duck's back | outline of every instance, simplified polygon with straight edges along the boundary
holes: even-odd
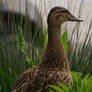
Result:
[[[45,70],[44,69],[40,71],[38,67],[36,67],[32,69],[31,68],[22,73],[16,81],[13,89],[13,92],[48,92],[49,88],[50,89],[48,85],[50,84],[57,85],[59,81],[60,82],[61,82],[66,85],[72,85],[72,78],[70,74],[68,73],[70,72],[61,72],[57,71],[59,72],[55,71],[51,71],[53,70],[49,71]]]

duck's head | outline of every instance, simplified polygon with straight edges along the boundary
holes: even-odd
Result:
[[[51,9],[48,15],[48,17],[47,21],[49,25],[51,24],[52,26],[52,24],[56,26],[56,25],[60,25],[65,22],[68,21],[80,22],[84,21],[77,18],[73,15],[66,9],[62,7],[55,7]]]

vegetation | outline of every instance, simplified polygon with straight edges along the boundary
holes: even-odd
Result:
[[[30,67],[34,67],[36,65],[41,63],[41,61],[44,51],[46,47],[48,30],[46,30],[44,35],[43,42],[41,37],[42,33],[40,35],[39,33],[39,38],[37,33],[38,29],[36,25],[34,30],[35,32],[34,38],[30,39],[30,28],[28,24],[29,22],[27,18],[25,24],[25,30],[28,30],[24,32],[23,33],[22,25],[23,21],[21,16],[21,19],[19,23],[17,24],[18,26],[17,32],[15,32],[16,28],[14,27],[16,26],[14,21],[12,21],[11,26],[13,38],[11,39],[10,40],[8,35],[1,35],[0,33],[0,92],[11,92],[11,90],[16,79],[24,70]],[[69,29],[66,27],[64,28],[64,32],[65,31],[62,37],[61,38],[63,41],[64,46],[70,62],[71,67],[70,65],[72,71],[76,71],[80,73],[73,73],[72,73],[74,80],[74,87],[72,88],[67,87],[60,83],[58,84],[61,85],[66,91],[67,92],[92,92],[92,86],[91,88],[92,82],[92,76],[89,77],[90,74],[91,75],[92,75],[92,50],[91,35],[89,34],[92,34],[92,20],[91,20],[87,30],[86,31],[87,33],[85,38],[84,36],[84,40],[82,44],[78,44],[80,43],[80,35],[79,31],[78,31],[80,27],[79,24],[76,24],[72,30],[73,30],[70,36],[70,38],[68,38],[68,35],[71,33],[65,32]],[[56,92],[63,92],[63,90],[53,85],[49,85],[54,89],[58,91]],[[7,31],[6,26],[3,22],[0,25],[1,26],[2,24],[2,27],[1,27],[4,31],[5,32]],[[74,42],[76,43],[74,44],[73,45],[73,41],[74,37],[76,38]],[[79,17],[81,17],[81,13],[80,15]],[[89,75],[88,76],[87,74],[89,73]],[[84,5],[79,5],[82,6]],[[16,39],[17,36],[17,41]],[[81,10],[80,8],[79,10]],[[80,13],[82,12],[78,12]],[[79,72],[83,72],[81,73]],[[53,92],[52,90],[51,92]],[[83,31],[83,28],[82,29]]]
[[[49,91],[51,92],[55,92],[53,91],[54,89],[55,91],[56,92],[92,92],[92,76],[89,77],[89,75],[86,75],[86,76],[82,78],[81,76],[75,75],[79,73],[72,73],[73,79],[73,85],[74,83],[73,87],[74,88],[72,88],[68,86],[66,86],[59,82],[58,85],[60,86],[58,87],[54,85],[49,85],[53,90],[51,90]],[[61,87],[61,88],[60,89],[60,87]],[[62,89],[63,89],[63,90],[62,91]]]

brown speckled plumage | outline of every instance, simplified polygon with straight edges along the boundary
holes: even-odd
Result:
[[[79,20],[72,15],[69,11],[64,8],[60,7],[56,7],[52,9],[51,8],[50,14],[49,12],[47,23],[48,21],[48,41],[44,56],[43,57],[42,62],[39,66],[39,67],[30,68],[21,74],[16,81],[14,85],[13,90],[12,92],[49,92],[49,88],[48,84],[52,84],[57,85],[58,82],[61,82],[66,85],[71,86],[73,85],[72,80],[72,76],[70,74],[70,69],[68,60],[65,52],[64,47],[61,40],[60,35],[60,31],[62,23],[63,23],[67,21],[82,21],[80,20]]]

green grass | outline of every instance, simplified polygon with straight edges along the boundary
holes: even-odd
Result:
[[[80,35],[81,34],[77,32],[76,34],[78,35],[76,35],[72,34],[71,38],[69,42],[70,42],[70,46],[68,56],[69,60],[71,64],[71,70],[76,71],[83,72],[84,74],[84,75],[88,73],[92,74],[91,65],[92,67],[92,41],[91,43],[92,39],[91,41],[92,37],[91,35],[92,33],[92,20],[90,20],[90,23],[88,27],[90,29],[88,29],[86,34],[84,38],[83,36],[83,39],[81,43],[82,44],[79,44],[80,42],[81,37],[79,37]],[[72,38],[73,35],[76,37],[75,44],[72,43],[73,39],[73,36]],[[73,31],[76,31],[76,28],[74,28],[75,30]],[[79,27],[78,25],[77,27]],[[71,55],[70,53],[71,51]]]
[[[77,73],[72,73],[72,76],[73,76],[73,88],[69,87],[69,86],[66,86],[61,83],[59,81],[58,86],[55,86],[55,85],[49,85],[53,90],[50,90],[50,92],[54,92],[53,90],[55,90],[55,92],[92,92],[92,76],[86,75],[85,77],[79,76],[77,75]],[[59,86],[59,87],[58,87]]]

